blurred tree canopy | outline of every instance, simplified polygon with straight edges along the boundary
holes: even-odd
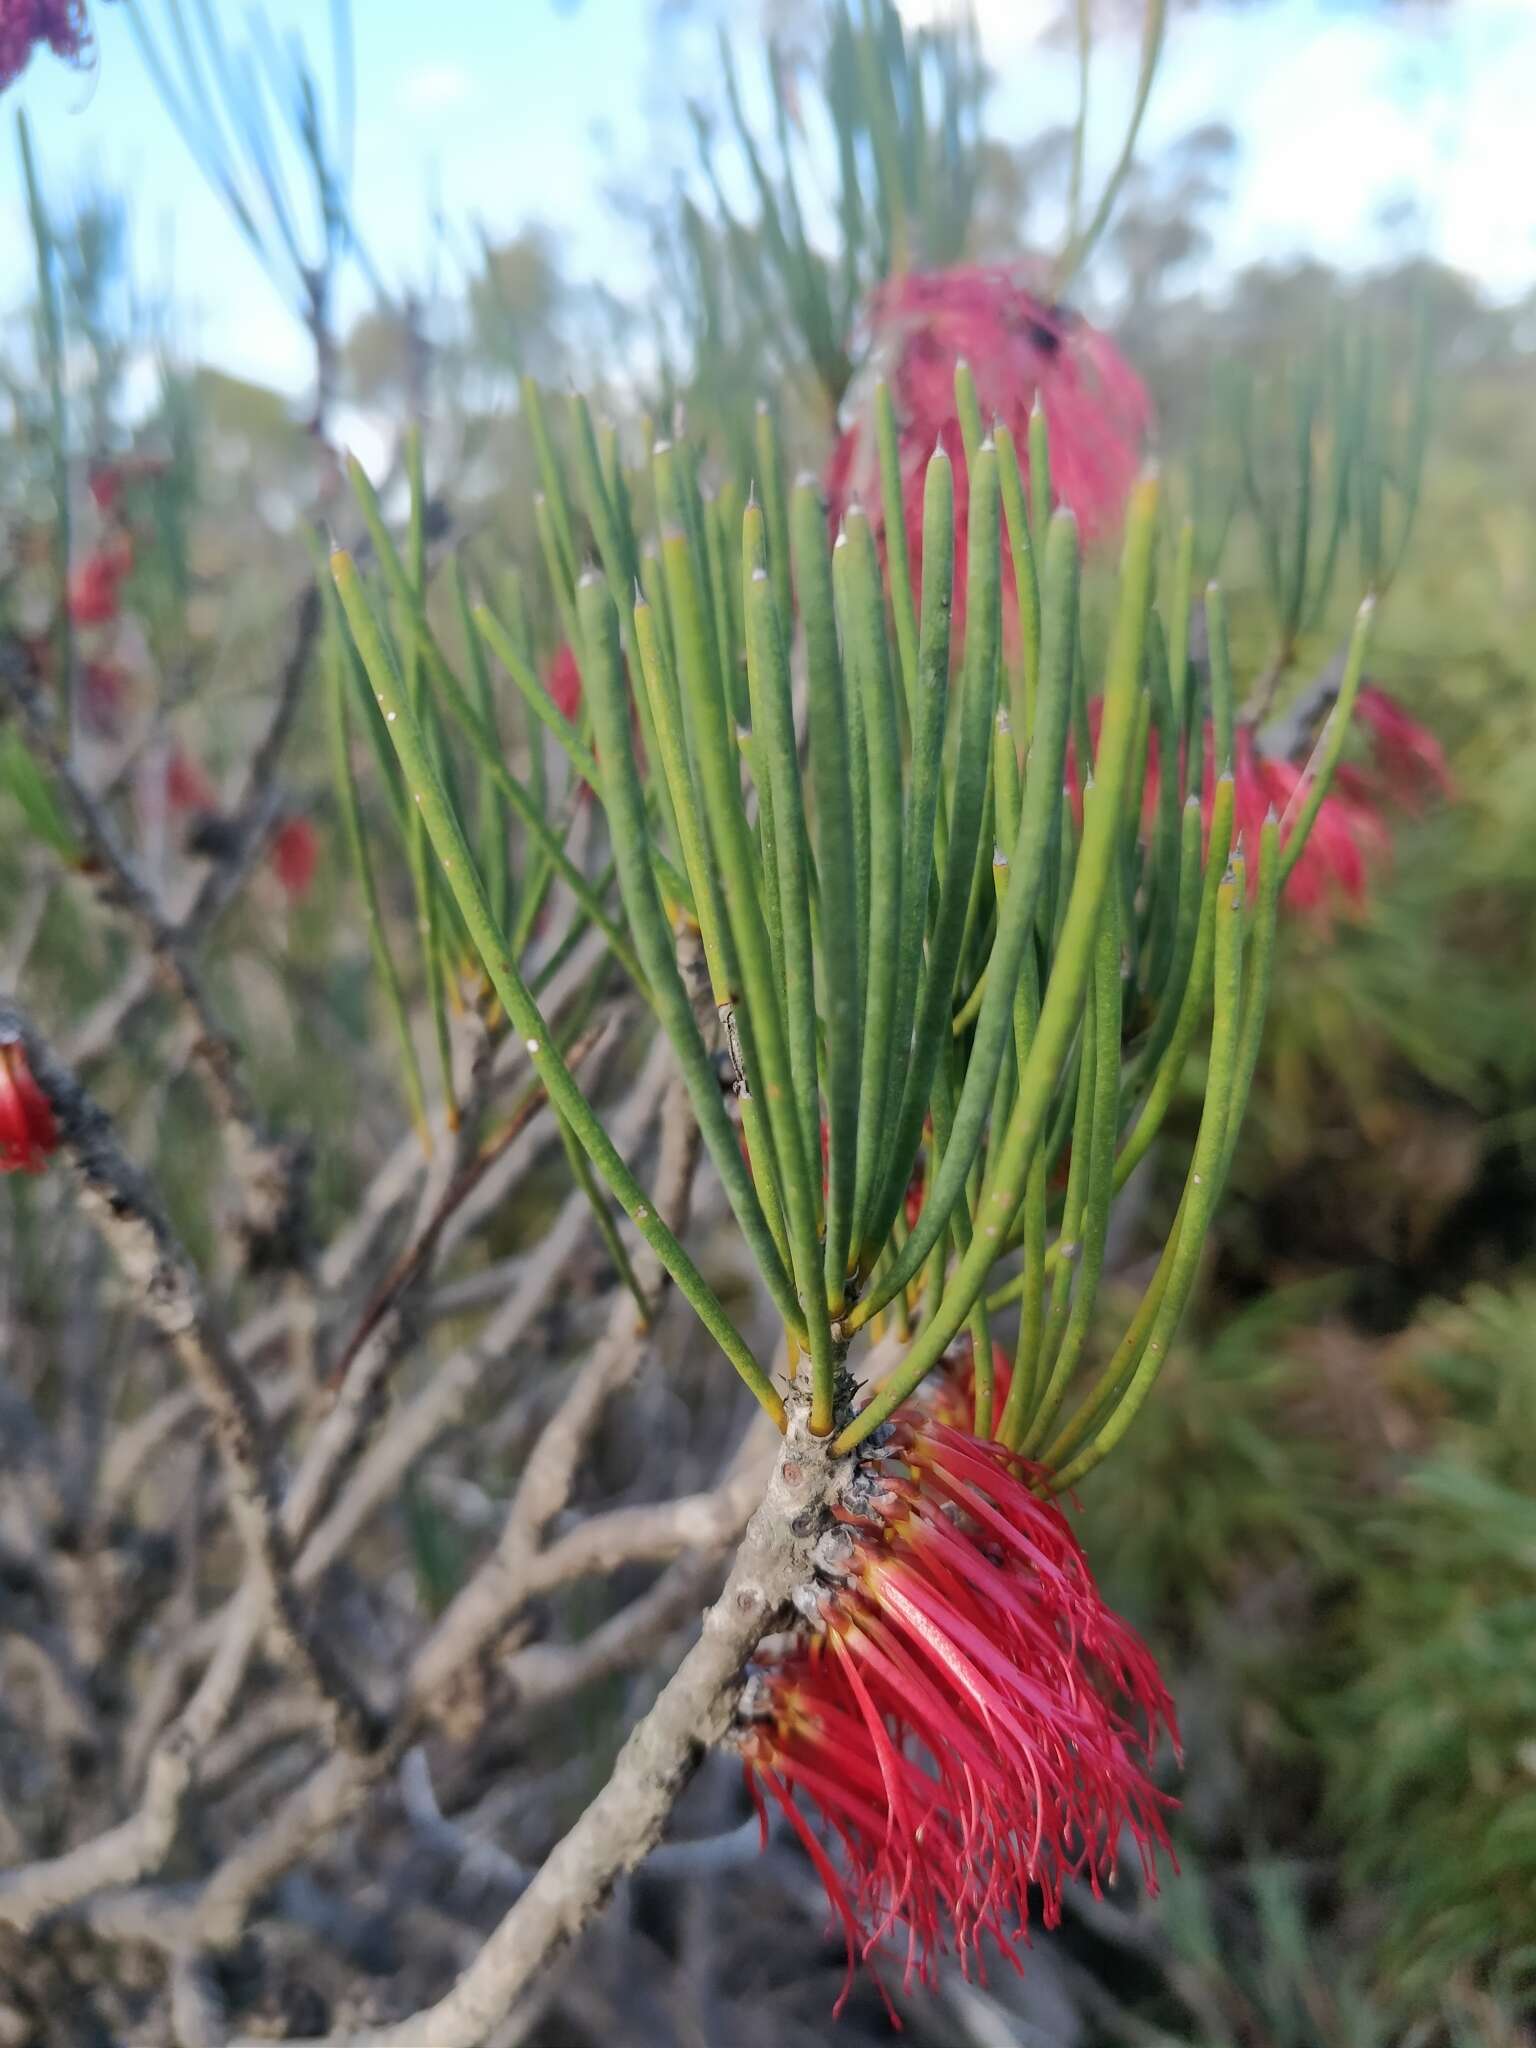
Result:
[[[470,275],[467,298],[470,342],[479,363],[517,378],[528,373],[542,378],[550,373],[560,354],[561,316],[569,297],[556,246],[548,231],[534,224],[509,238],[496,242],[482,224],[479,230],[481,263],[478,272]]]

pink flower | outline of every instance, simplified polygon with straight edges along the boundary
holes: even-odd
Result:
[[[818,1582],[804,1593],[809,1629],[760,1661],[745,1695],[747,1778],[762,1813],[765,1795],[781,1808],[815,1863],[846,1939],[850,1972],[894,1941],[904,1954],[904,1981],[931,1981],[939,1957],[953,1951],[964,1971],[982,1968],[984,1941],[1018,1965],[1035,1901],[1044,1926],[1058,1924],[1064,1886],[1084,1878],[1097,1890],[1114,1878],[1123,1834],[1135,1840],[1147,1886],[1155,1890],[1169,1800],[1147,1776],[1164,1730],[1177,1742],[1174,1711],[1149,1651],[1104,1602],[1061,1508],[1036,1491],[1042,1472],[965,1427],[970,1398],[961,1380],[910,1401],[861,1453],[834,1531],[818,1548]]]
[[[923,491],[927,461],[940,440],[956,466],[957,611],[962,601],[966,510],[963,446],[953,398],[956,365],[963,359],[973,372],[983,423],[1001,418],[1009,427],[1027,473],[1028,417],[1038,395],[1049,428],[1054,493],[1076,515],[1086,540],[1113,532],[1140,465],[1152,415],[1145,388],[1112,341],[1067,309],[1046,303],[1027,288],[1017,270],[1004,266],[962,266],[898,277],[879,287],[867,303],[874,339],[872,357],[888,382],[897,419],[905,526],[915,576],[919,571]],[[861,413],[835,446],[826,479],[834,526],[853,501],[861,502],[883,540],[879,467],[872,422]]]
[[[59,1135],[52,1107],[32,1074],[23,1044],[18,1038],[0,1039],[0,1173],[42,1171],[50,1154],[58,1147]]]
[[[319,864],[319,837],[311,819],[300,815],[290,817],[280,824],[273,836],[270,852],[271,865],[290,901],[297,901],[306,895],[313,882]]]
[[[0,92],[13,83],[26,68],[35,47],[46,43],[56,55],[79,66],[87,60],[92,45],[89,24],[82,0],[0,0]]]

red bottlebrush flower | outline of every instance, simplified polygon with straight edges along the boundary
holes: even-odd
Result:
[[[955,412],[954,377],[958,361],[967,361],[974,377],[983,421],[1003,419],[1026,461],[1029,413],[1038,395],[1050,432],[1053,486],[1057,500],[1074,511],[1087,541],[1114,531],[1138,471],[1152,416],[1146,389],[1110,339],[1066,309],[1048,304],[1029,290],[1016,270],[1003,266],[964,266],[892,279],[872,295],[867,308],[874,339],[872,358],[889,385],[897,420],[905,524],[914,574],[919,568],[925,467],[939,440],[956,465],[956,564],[964,564],[966,505],[962,438]],[[841,435],[825,475],[834,525],[854,501],[861,502],[884,539],[878,459],[871,423],[862,416]],[[957,610],[963,589],[963,572],[957,579]]]
[[[1293,910],[1327,915],[1341,900],[1357,907],[1365,902],[1369,873],[1390,855],[1390,833],[1378,796],[1357,770],[1341,765],[1319,811],[1305,848],[1287,881],[1284,900]],[[1283,843],[1308,791],[1304,770],[1290,761],[1258,755],[1251,732],[1243,731],[1236,736],[1234,770],[1234,835],[1249,853],[1249,890],[1257,889],[1257,851],[1261,828],[1271,809],[1280,817]],[[1203,805],[1208,822],[1213,798],[1213,786],[1208,780]]]
[[[582,680],[579,665],[574,651],[568,642],[563,642],[551,662],[546,685],[551,700],[557,710],[569,721],[574,722],[578,718],[582,697]]]
[[[121,536],[110,544],[99,547],[84,557],[76,567],[70,579],[69,605],[72,618],[77,625],[105,624],[117,616],[120,606],[120,586],[132,567],[132,547],[126,536]]]
[[[46,44],[56,55],[78,66],[88,61],[92,45],[89,23],[82,0],[0,0],[0,92],[10,86],[25,70],[35,47]]]
[[[0,1172],[41,1172],[60,1139],[52,1107],[31,1072],[25,1049],[19,1038],[0,1039]]]
[[[818,1582],[802,1598],[809,1629],[761,1661],[745,1693],[743,1750],[760,1812],[764,1793],[781,1808],[813,1858],[848,1943],[849,1975],[893,1939],[904,1952],[905,1981],[931,1981],[939,1956],[953,1951],[965,1972],[980,1967],[984,1939],[1017,1965],[1036,1897],[1043,1925],[1058,1923],[1065,1884],[1083,1877],[1097,1890],[1114,1876],[1123,1834],[1135,1840],[1148,1889],[1155,1889],[1169,1800],[1146,1775],[1165,1729],[1177,1745],[1174,1711],[1148,1649],[1104,1602],[1061,1508],[1036,1491],[1042,1472],[960,1425],[970,1406],[962,1383],[910,1402],[862,1451],[832,1532],[817,1549]]]
[[[568,642],[563,642],[557,651],[550,665],[546,680],[546,689],[555,709],[573,725],[579,721],[583,691],[581,672],[575,652]],[[638,711],[631,692],[631,735],[637,759],[643,771],[644,758]],[[590,799],[591,789],[583,784],[579,799],[584,802]],[[599,758],[595,743],[592,749],[594,761]]]
[[[218,798],[212,784],[202,766],[180,746],[173,749],[167,761],[165,791],[166,803],[173,812],[208,812],[216,809]]]
[[[1372,742],[1373,765],[1383,789],[1398,808],[1415,815],[1433,800],[1452,796],[1454,787],[1443,746],[1430,731],[1411,716],[1389,693],[1375,685],[1364,684],[1358,692],[1354,715]]]
[[[122,466],[116,463],[104,463],[92,469],[89,479],[89,488],[92,499],[101,512],[108,515],[115,510],[120,498],[125,479]]]
[[[1339,765],[1304,848],[1287,882],[1283,902],[1289,909],[1326,916],[1342,902],[1357,907],[1365,903],[1371,874],[1391,857],[1390,814],[1394,809],[1417,815],[1433,797],[1451,795],[1453,787],[1442,745],[1381,688],[1368,684],[1359,691],[1357,710],[1368,749],[1365,765]],[[1283,844],[1310,786],[1305,768],[1285,758],[1261,754],[1251,728],[1239,727],[1234,740],[1234,840],[1249,853],[1249,887],[1256,892],[1258,880],[1256,853],[1262,826],[1272,809],[1280,820]],[[1156,732],[1149,739],[1142,826],[1151,832],[1161,780]],[[1204,727],[1202,808],[1208,830],[1214,803],[1214,731],[1208,719]],[[1081,823],[1081,801],[1073,742],[1068,739],[1067,776],[1075,813]],[[1096,698],[1089,706],[1090,728],[1096,742],[1102,705]]]
[[[145,481],[165,474],[169,465],[167,457],[162,454],[147,451],[127,454],[94,466],[89,477],[89,489],[94,503],[104,515],[114,514],[120,506],[124,493]]]
[[[270,853],[272,867],[290,901],[296,901],[306,895],[313,882],[319,864],[319,837],[313,822],[305,816],[292,816],[280,824],[273,836]]]

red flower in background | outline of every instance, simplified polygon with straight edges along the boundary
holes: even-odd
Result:
[[[291,902],[304,897],[312,885],[319,865],[320,842],[317,830],[311,818],[295,813],[281,820],[272,834],[268,852],[271,869]],[[172,814],[193,814],[204,819],[218,820],[219,796],[202,765],[181,746],[173,747],[165,766],[165,802]]]
[[[36,46],[45,44],[58,56],[77,65],[85,62],[91,50],[90,26],[82,0],[0,0],[0,92],[13,83],[25,69]]]
[[[273,837],[270,852],[272,868],[290,901],[297,901],[306,895],[313,882],[319,863],[319,837],[313,822],[304,815],[290,817],[280,824]]]
[[[122,493],[125,480],[122,466],[116,463],[106,463],[92,468],[87,485],[94,503],[103,514],[110,514],[115,511]]]
[[[172,812],[211,812],[217,808],[217,794],[203,767],[179,745],[173,749],[166,764],[165,799]]]
[[[562,642],[550,664],[546,680],[547,693],[556,710],[572,725],[579,723],[583,694],[582,677],[577,657],[569,642]],[[644,756],[638,709],[631,689],[631,735],[638,765],[644,773]],[[583,803],[589,801],[592,794],[590,787],[583,782],[579,795]],[[599,759],[595,741],[592,746],[593,760]]]
[[[1431,732],[1411,717],[1393,697],[1376,685],[1365,684],[1358,693],[1354,715],[1371,740],[1375,772],[1382,789],[1398,807],[1414,816],[1429,803],[1452,794],[1453,785],[1444,748]]]
[[[582,698],[582,680],[579,665],[574,651],[568,642],[563,642],[552,660],[547,680],[548,693],[554,706],[568,721],[575,722],[578,717]]]
[[[120,607],[120,587],[133,565],[132,545],[125,534],[89,552],[76,566],[70,578],[69,604],[71,617],[77,625],[97,625],[107,623],[116,618]]]
[[[904,1952],[904,1980],[931,1981],[939,1956],[953,1952],[966,1973],[980,1966],[984,1939],[1017,1965],[1036,1896],[1044,1925],[1058,1923],[1065,1884],[1083,1877],[1097,1890],[1113,1878],[1124,1832],[1135,1841],[1148,1887],[1155,1889],[1168,1800],[1146,1775],[1165,1729],[1177,1742],[1173,1709],[1149,1651],[1104,1602],[1061,1509],[1035,1492],[1040,1471],[968,1431],[969,1398],[962,1379],[954,1381],[907,1404],[861,1456],[833,1532],[818,1551],[820,1582],[805,1598],[812,1628],[760,1664],[746,1692],[743,1748],[755,1800],[779,1805],[815,1864],[846,1938],[850,1972],[892,1941]]]
[[[166,474],[169,464],[165,455],[148,452],[124,454],[115,459],[98,463],[91,470],[88,485],[92,499],[103,515],[116,513],[125,491],[146,480]]]
[[[1283,901],[1291,910],[1326,914],[1342,902],[1358,907],[1364,903],[1371,874],[1391,857],[1391,812],[1419,813],[1431,799],[1450,795],[1452,783],[1443,748],[1433,735],[1378,686],[1367,685],[1358,692],[1357,712],[1368,751],[1364,765],[1339,764],[1305,846],[1286,884]],[[1251,727],[1238,727],[1234,742],[1234,840],[1249,856],[1249,891],[1258,889],[1257,854],[1261,830],[1272,809],[1280,820],[1283,845],[1311,786],[1304,764],[1260,753]],[[1150,833],[1157,808],[1161,774],[1156,732],[1149,736],[1142,828]],[[1208,831],[1214,804],[1214,731],[1208,719],[1204,729],[1202,811]],[[1067,776],[1075,813],[1081,822],[1081,801],[1074,747],[1068,740]],[[1090,727],[1096,742],[1101,712],[1100,699],[1089,704]]]
[[[0,1039],[0,1172],[41,1172],[58,1143],[58,1131],[52,1107],[32,1074],[24,1047],[19,1039]]]
[[[956,466],[956,561],[963,569],[966,514],[963,447],[953,399],[955,367],[964,359],[973,372],[983,421],[1004,420],[1026,465],[1029,413],[1038,395],[1049,429],[1055,499],[1073,510],[1088,541],[1114,531],[1139,468],[1152,414],[1144,386],[1109,338],[1066,309],[1048,304],[1028,289],[1016,271],[1004,266],[963,266],[893,279],[871,295],[868,307],[874,338],[873,357],[887,379],[897,419],[905,526],[914,573],[919,569],[924,478],[929,457],[940,440]],[[884,538],[878,458],[871,422],[862,416],[839,438],[825,477],[834,525],[857,499]],[[957,612],[963,588],[962,573],[957,576]]]

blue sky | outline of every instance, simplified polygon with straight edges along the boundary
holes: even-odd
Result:
[[[1371,261],[1385,250],[1374,220],[1384,200],[1410,195],[1419,205],[1429,246],[1508,296],[1536,286],[1536,191],[1530,138],[1536,97],[1536,0],[1452,0],[1445,7],[1373,9],[1334,0],[1273,0],[1267,5],[1176,14],[1147,129],[1149,145],[1209,119],[1229,120],[1244,142],[1232,205],[1221,218],[1220,265],[1311,250],[1336,261]],[[358,87],[356,214],[387,279],[423,277],[434,203],[453,221],[479,214],[496,233],[538,218],[563,233],[571,272],[602,277],[621,290],[643,281],[645,259],[605,202],[604,189],[688,154],[674,95],[680,80],[707,87],[711,59],[700,40],[652,41],[650,0],[432,0],[363,0],[356,6]],[[28,108],[50,191],[63,196],[95,176],[130,192],[138,278],[182,307],[183,343],[245,375],[297,390],[309,363],[305,342],[269,282],[230,230],[156,99],[119,6],[96,4],[100,64],[88,78],[39,57],[13,95]],[[1024,136],[1071,105],[1065,64],[1036,41],[1049,0],[977,0],[987,49],[1002,78],[991,119],[998,134]],[[0,308],[25,291],[28,261],[14,145],[0,137]],[[1108,146],[1130,81],[1133,51],[1109,47],[1096,74],[1097,132]],[[324,69],[327,11],[320,0],[268,0],[275,23],[305,28]],[[215,0],[232,35],[240,34],[246,6]],[[940,14],[948,0],[905,0],[913,20]],[[146,0],[149,18],[164,21],[161,0]]]

